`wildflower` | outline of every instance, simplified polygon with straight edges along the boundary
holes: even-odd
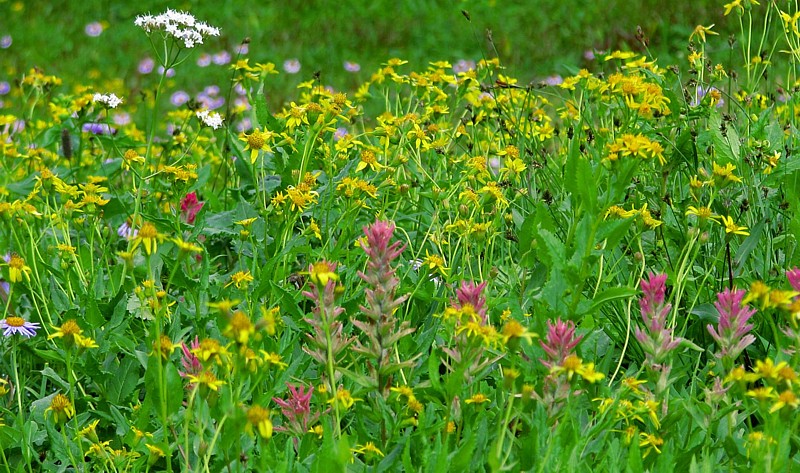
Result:
[[[193,343],[190,352],[198,357],[197,358],[204,363],[213,359],[218,363],[222,363],[223,358],[227,358],[228,354],[227,350],[216,339],[206,338],[199,342],[196,347]]]
[[[258,155],[259,151],[263,149],[268,152],[271,152],[271,148],[267,144],[267,139],[270,139],[272,136],[271,132],[263,132],[255,128],[249,135],[245,134],[240,135],[240,139],[246,143],[244,150],[250,150],[250,157],[251,163],[254,163]]]
[[[269,410],[257,405],[252,405],[247,411],[246,417],[248,422],[245,428],[246,432],[250,435],[254,435],[254,426],[258,431],[259,436],[264,439],[270,439],[273,434],[273,425],[270,419],[270,412]]]
[[[707,329],[719,346],[720,350],[717,356],[731,360],[735,360],[744,349],[755,341],[755,337],[749,333],[754,325],[746,323],[755,312],[755,310],[741,304],[745,294],[743,290],[732,292],[727,289],[717,295],[715,306],[720,316],[717,328],[707,325]]]
[[[332,263],[325,261],[321,261],[316,263],[315,263],[309,267],[309,274],[312,282],[323,287],[327,286],[328,282],[338,280],[338,276],[335,272],[336,267],[336,263]]]
[[[345,61],[344,63],[344,67],[345,71],[353,73],[358,72],[362,69],[361,68],[360,64],[353,62],[349,61]]]
[[[247,285],[254,280],[253,276],[251,275],[250,271],[239,271],[230,275],[231,282],[226,285],[226,287],[233,284],[239,289],[246,289]]]
[[[693,206],[689,206],[687,212],[686,210],[686,215],[693,215],[698,217],[701,221],[709,219],[715,217],[712,211],[709,207],[703,206],[698,208]]]
[[[161,358],[165,360],[169,359],[172,353],[177,347],[172,341],[166,334],[162,334],[153,344],[154,352],[160,354]]]
[[[287,59],[283,64],[283,68],[286,73],[291,74],[295,74],[299,72],[301,68],[301,64],[299,60],[295,58]]]
[[[556,366],[563,366],[565,361],[577,345],[582,340],[583,336],[575,337],[575,327],[572,321],[563,322],[560,318],[553,324],[548,319],[547,324],[548,330],[544,340],[540,340],[540,344],[548,358],[538,360],[548,368],[551,369]]]
[[[443,257],[433,254],[432,256],[426,249],[426,256],[422,262],[422,266],[427,266],[431,273],[438,272],[446,277],[448,269],[445,265],[445,261]]]
[[[246,344],[250,336],[255,331],[255,327],[247,315],[240,311],[235,311],[229,319],[228,325],[223,332],[226,336],[233,338],[238,344],[242,345]]]
[[[80,348],[96,348],[97,346],[91,338],[82,336],[83,332],[82,330],[74,319],[65,320],[60,327],[52,326],[55,331],[48,336],[48,340],[56,338],[60,338],[63,340],[64,346],[68,348],[76,345]]]
[[[198,213],[203,207],[205,202],[199,201],[195,192],[192,192],[185,195],[181,201],[181,216],[184,221],[189,224],[193,224]]]
[[[745,395],[753,398],[761,402],[769,401],[776,398],[774,392],[774,388],[770,386],[764,386],[760,387],[757,387],[753,389],[746,391]]]
[[[0,320],[0,330],[2,330],[5,337],[10,337],[11,335],[18,334],[27,338],[30,338],[36,335],[36,332],[40,327],[39,323],[29,322],[18,316],[8,316],[7,318]]]
[[[640,438],[639,447],[648,447],[644,454],[644,457],[647,457],[649,453],[653,450],[660,454],[661,450],[658,448],[665,443],[663,439],[655,435],[643,433],[640,433]]]
[[[310,386],[307,391],[305,387],[301,386],[297,387],[289,383],[286,383],[290,393],[286,399],[272,398],[273,401],[280,406],[281,412],[286,419],[287,423],[277,429],[290,432],[298,436],[302,435],[308,431],[310,425],[316,422],[319,417],[319,413],[312,415],[311,410],[310,403],[314,388]]]
[[[706,41],[706,34],[715,35],[719,34],[710,30],[716,25],[712,24],[712,25],[706,27],[701,25],[696,26],[689,38],[690,42],[694,36],[698,36],[703,43],[707,42]]]
[[[113,109],[118,107],[124,101],[113,93],[105,94],[95,93],[93,96],[93,102],[101,104],[108,108]]]
[[[328,404],[332,404],[336,403],[342,411],[348,410],[357,401],[363,400],[359,398],[353,398],[349,390],[345,389],[340,385],[334,397],[330,398],[327,402]]]
[[[776,412],[786,407],[790,407],[796,409],[800,406],[800,400],[795,393],[791,390],[787,389],[779,395],[777,400],[770,409],[769,412],[772,413]]]
[[[134,251],[141,244],[145,252],[145,254],[149,256],[157,250],[157,241],[162,238],[153,224],[145,221],[141,226],[137,234],[132,239],[133,244],[132,245],[131,251]]]
[[[220,36],[220,30],[195,19],[195,17],[189,13],[167,9],[167,11],[158,15],[143,15],[137,16],[134,22],[135,25],[144,29],[148,34],[154,31],[162,31],[177,40],[182,42],[186,48],[191,48],[198,44],[202,44],[205,37],[210,36]]]
[[[187,377],[190,383],[198,385],[200,388],[204,388],[215,391],[218,391],[221,386],[226,384],[225,381],[219,380],[217,378],[211,371],[206,370],[196,375],[192,374],[188,374]]]
[[[358,444],[355,449],[351,450],[355,453],[361,454],[367,456],[384,457],[384,453],[374,445],[374,443],[370,441],[365,444],[360,446]]]
[[[186,344],[182,342],[181,345],[182,354],[181,359],[181,364],[184,370],[179,372],[180,377],[187,377],[190,375],[198,375],[202,370],[202,365],[199,358],[194,354]],[[190,348],[194,349],[199,348],[200,344],[198,339],[196,336],[192,343]]]
[[[490,401],[490,399],[485,395],[481,393],[477,393],[465,401],[463,401],[467,404],[481,404]]]
[[[644,294],[639,300],[642,318],[645,325],[645,331],[638,327],[635,331],[635,337],[642,346],[648,360],[655,365],[661,363],[670,351],[674,350],[679,344],[682,339],[673,337],[673,329],[667,327],[667,316],[671,309],[671,304],[664,304],[667,274],[656,275],[651,272],[647,280],[643,279],[640,284]]]
[[[11,283],[20,282],[24,276],[26,280],[30,280],[30,276],[31,268],[27,266],[22,258],[16,254],[12,254],[7,261],[9,275],[8,280]]]
[[[198,110],[196,113],[197,118],[206,126],[210,127],[215,130],[220,128],[223,124],[223,120],[224,120],[220,114],[216,112],[211,112],[208,110]]]
[[[725,227],[725,231],[726,235],[732,234],[737,235],[750,236],[746,226],[738,226],[733,220],[731,216],[720,216],[721,224]]]
[[[67,421],[75,415],[75,410],[68,397],[58,392],[51,400],[50,406],[46,409],[45,414],[52,412],[54,421],[57,425]]]
[[[518,344],[520,339],[525,339],[528,343],[532,343],[532,339],[539,336],[536,333],[530,332],[521,324],[513,319],[506,322],[501,329],[501,335],[505,344],[509,344],[510,341],[512,345]]]

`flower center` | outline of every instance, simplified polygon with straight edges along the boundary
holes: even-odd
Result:
[[[15,316],[11,316],[6,318],[6,323],[8,326],[15,327],[23,327],[25,323],[25,321],[23,318]]]

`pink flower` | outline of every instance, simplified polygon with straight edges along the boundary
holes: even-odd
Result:
[[[186,223],[193,224],[197,215],[204,205],[204,202],[199,201],[195,192],[191,192],[184,197],[181,201],[181,216]]]
[[[800,268],[796,267],[786,272],[788,273],[786,275],[789,282],[795,291],[800,291]]]
[[[190,351],[201,347],[197,335],[191,343],[191,348],[184,343],[181,343],[182,355],[181,361],[184,371],[179,371],[179,375],[182,377],[186,377],[190,375],[196,375],[202,372],[203,368],[199,358]]]
[[[683,339],[673,337],[673,328],[667,328],[667,317],[671,309],[671,304],[664,304],[667,274],[656,275],[650,272],[647,280],[643,279],[640,284],[644,294],[639,300],[642,318],[645,326],[644,330],[638,327],[635,330],[635,335],[647,357],[648,361],[657,364],[662,362],[668,353],[675,349]]]
[[[746,292],[742,290],[732,292],[727,289],[717,295],[715,306],[720,316],[716,330],[711,324],[707,325],[707,329],[719,346],[720,350],[717,356],[721,358],[727,358],[732,361],[736,359],[743,350],[755,341],[755,337],[748,333],[753,329],[753,325],[747,323],[756,310],[740,304]]]
[[[554,325],[548,319],[547,324],[547,334],[544,340],[540,340],[540,344],[547,355],[548,360],[540,359],[540,362],[548,368],[562,365],[567,357],[572,354],[574,349],[582,339],[582,336],[575,336],[575,324],[571,321],[564,321],[557,319]]]

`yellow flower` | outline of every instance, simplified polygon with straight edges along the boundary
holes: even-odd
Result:
[[[427,266],[430,272],[437,271],[441,274],[446,276],[448,268],[445,265],[445,261],[441,256],[437,255],[431,255],[426,249],[426,256],[423,260],[421,264],[423,266]]]
[[[254,280],[253,276],[251,275],[250,271],[238,271],[230,276],[231,282],[226,285],[226,287],[233,284],[239,289],[246,289],[247,285]]]
[[[731,234],[738,235],[749,236],[749,232],[747,231],[747,227],[741,226],[736,225],[731,216],[720,216],[721,222],[720,222],[725,228],[726,234]]]
[[[776,403],[771,407],[769,412],[773,413],[785,407],[791,407],[796,409],[800,405],[800,401],[793,391],[787,389],[780,394]]]
[[[463,401],[467,404],[481,404],[487,402],[491,401],[490,400],[487,396],[481,393],[477,393],[465,401]]]
[[[273,434],[273,425],[270,418],[270,411],[258,405],[254,405],[247,410],[246,418],[247,416],[248,423],[245,427],[246,432],[250,435],[254,435],[254,427],[257,429],[260,436],[265,439],[270,439]]]
[[[329,281],[338,281],[338,276],[335,272],[336,265],[334,263],[330,263],[326,261],[320,261],[313,264],[309,269],[309,275],[313,283],[323,288],[327,285]]]
[[[354,453],[361,454],[367,456],[384,457],[384,453],[375,446],[373,442],[368,442],[362,446],[357,445],[355,449],[351,449]]]
[[[328,404],[337,404],[341,410],[345,410],[349,409],[357,401],[361,401],[362,399],[352,397],[350,391],[340,386],[337,391],[336,395],[327,401]]]
[[[152,255],[157,249],[157,241],[164,238],[161,234],[159,234],[155,226],[148,222],[144,222],[136,235],[132,240],[133,243],[130,252],[134,251],[141,244],[143,247],[146,255]]]
[[[30,280],[30,276],[31,268],[27,266],[22,258],[16,254],[12,254],[7,264],[9,269],[9,282],[14,283],[21,281],[23,277],[28,280]]]
[[[268,140],[272,139],[274,134],[271,131],[263,132],[255,128],[250,135],[244,133],[240,136],[240,140],[246,143],[244,150],[250,150],[250,158],[251,164],[255,162],[258,156],[259,151],[262,149],[267,152],[272,152],[271,148],[268,144]]]
[[[655,450],[659,455],[662,451],[658,448],[665,443],[663,439],[655,435],[643,433],[640,433],[640,438],[639,447],[648,447],[644,454],[644,457],[647,457],[652,450]]]
[[[712,25],[706,27],[701,25],[696,26],[689,38],[690,42],[694,36],[698,36],[702,42],[706,43],[706,34],[715,35],[719,34],[710,30],[716,25],[712,24]]]
[[[733,1],[729,3],[724,5],[725,10],[724,15],[726,16],[730,14],[733,9],[737,9],[739,11],[744,11],[744,9],[742,5],[741,4],[742,0],[733,0]]]
[[[687,212],[686,210],[686,215],[693,215],[697,216],[700,220],[705,220],[715,217],[712,211],[709,207],[703,206],[698,208],[693,206],[689,206]]]
[[[506,322],[503,326],[501,330],[503,341],[506,345],[509,341],[524,339],[528,341],[528,343],[532,343],[532,339],[538,336],[536,333],[530,332],[521,324],[513,319]]]
[[[230,318],[227,326],[223,332],[223,334],[235,340],[238,344],[243,345],[247,343],[250,335],[254,333],[255,328],[249,317],[241,311],[236,311]]]
[[[62,338],[65,346],[70,347],[76,342],[76,338],[83,334],[82,330],[74,319],[69,319],[62,323],[61,327],[52,326],[55,331],[48,336],[48,340],[55,338]]]
[[[48,412],[53,412],[53,418],[56,424],[60,424],[75,416],[75,411],[68,397],[60,393],[58,393],[52,398],[50,406],[46,409],[45,414]]]
[[[221,386],[226,384],[225,381],[219,380],[216,377],[212,372],[206,370],[197,375],[191,374],[187,376],[189,381],[194,384],[195,383],[202,387],[215,391],[218,391]]]
[[[751,397],[760,401],[767,401],[775,398],[774,389],[770,386],[765,387],[759,387],[746,391],[746,396]]]

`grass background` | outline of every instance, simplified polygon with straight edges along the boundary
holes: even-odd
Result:
[[[325,0],[253,2],[166,2],[162,1],[126,2],[102,0],[28,2],[0,0],[0,36],[12,35],[12,47],[0,51],[3,67],[1,80],[10,81],[34,65],[63,78],[65,83],[101,86],[106,79],[123,78],[129,86],[137,84],[136,64],[151,51],[145,35],[132,24],[136,15],[148,12],[159,13],[169,7],[189,11],[202,20],[222,29],[222,35],[197,48],[210,55],[223,50],[232,51],[244,38],[250,37],[250,63],[272,61],[280,68],[284,60],[297,57],[303,66],[299,74],[292,76],[283,75],[275,79],[273,93],[288,99],[295,85],[320,71],[323,83],[342,89],[352,89],[389,57],[408,59],[413,70],[421,70],[429,61],[469,59],[499,56],[509,74],[524,83],[554,74],[568,74],[587,64],[583,56],[586,50],[630,49],[643,52],[643,47],[634,39],[639,25],[650,40],[650,51],[662,65],[679,62],[685,57],[687,38],[695,25],[717,23],[722,35],[728,34],[722,26],[734,27],[736,21],[722,21],[723,4],[707,0],[675,2],[614,0],[593,2],[567,0],[464,1],[442,0],[353,0],[338,2]],[[228,75],[224,67],[201,68],[194,65],[180,67],[175,87],[196,91],[207,85],[227,83]],[[98,20],[106,27],[99,37],[88,37],[84,32],[85,25]],[[344,61],[358,62],[362,68],[358,74],[343,71]],[[486,30],[492,31],[493,45],[487,38]],[[470,12],[470,23],[460,11]]]

